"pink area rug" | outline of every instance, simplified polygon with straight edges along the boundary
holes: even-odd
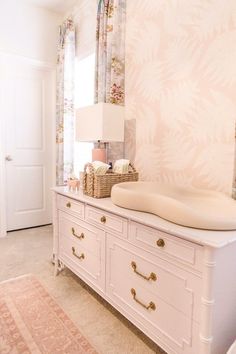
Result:
[[[97,353],[91,345],[80,332],[70,319],[43,287],[35,277],[31,275],[28,275],[0,283],[0,354],[72,354]]]

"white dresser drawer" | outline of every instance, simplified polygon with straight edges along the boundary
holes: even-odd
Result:
[[[76,242],[70,237],[66,237],[59,233],[59,260],[63,262],[67,266],[80,277],[86,281],[88,281],[96,286],[103,291],[105,290],[105,262],[102,256],[105,246],[105,242],[103,243],[102,248],[102,253],[99,257],[95,257],[94,254],[89,251],[81,244],[81,245]]]
[[[177,237],[144,225],[135,222],[131,222],[130,227],[129,239],[134,244],[156,255],[164,257],[168,257],[178,261],[185,265],[190,266],[198,271],[202,272],[203,258],[203,247],[188,241],[186,241]]]
[[[103,231],[95,227],[64,212],[59,211],[59,233],[65,237],[71,239],[78,247],[82,246],[86,249],[96,257],[100,257],[105,258],[105,235]]]
[[[166,287],[166,300],[163,289],[161,296],[159,296],[158,285],[154,285],[154,281],[149,283],[150,289],[146,286],[147,282],[143,281],[143,285],[138,276],[134,278],[129,266],[126,271],[124,266],[133,258],[134,254],[128,255],[129,251],[125,251],[125,243],[108,235],[107,250],[107,274],[106,272],[107,281],[106,290],[107,294],[112,301],[126,311],[130,315],[145,326],[149,334],[151,333],[163,340],[174,349],[176,353],[194,353],[192,346],[193,336],[193,320],[191,314],[192,300],[191,290],[185,289],[184,278],[181,285],[175,288],[176,284],[172,287],[171,283],[168,289],[167,283],[159,286]],[[189,302],[185,308],[183,302],[181,305],[181,311],[174,302],[169,303],[171,296],[174,297],[184,296],[184,301]],[[188,312],[190,316],[185,316],[184,309]],[[166,270],[166,276],[168,276],[168,270]],[[174,278],[174,274],[172,274],[172,281]],[[174,292],[174,294],[169,294],[169,292]],[[180,294],[176,293],[180,290]],[[182,350],[186,346],[185,351]],[[142,265],[146,264],[143,261]],[[167,281],[170,281],[170,276]]]
[[[70,198],[60,195],[58,195],[57,198],[57,206],[59,210],[65,211],[70,214],[80,218],[80,219],[84,219],[84,204],[80,202]]]
[[[86,208],[85,213],[85,217],[86,221],[95,225],[105,230],[106,231],[114,233],[124,238],[127,238],[128,221],[124,218],[100,209],[87,205]]]
[[[186,271],[185,270],[174,265],[172,263],[150,254],[132,245],[128,245],[125,241],[116,238],[108,234],[107,237],[107,252],[110,258],[106,259],[111,269],[116,268],[123,277],[124,284],[127,284],[132,287],[144,288],[151,294],[156,296],[172,307],[181,312],[188,317],[200,322],[200,316],[202,278]]]

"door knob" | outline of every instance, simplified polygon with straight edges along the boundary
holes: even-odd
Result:
[[[8,161],[12,161],[13,160],[11,156],[10,155],[6,155],[5,160]]]

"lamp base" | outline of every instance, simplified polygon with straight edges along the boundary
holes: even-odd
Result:
[[[92,161],[100,161],[106,163],[107,161],[107,157],[106,148],[94,148],[92,151]]]

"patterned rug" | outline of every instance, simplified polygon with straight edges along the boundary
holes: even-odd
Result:
[[[72,354],[97,353],[95,350],[80,332],[70,319],[47,292],[35,277],[31,275],[28,275],[0,283],[0,354]]]

